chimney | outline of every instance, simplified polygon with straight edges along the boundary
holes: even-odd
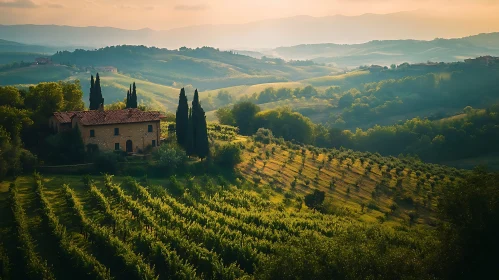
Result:
[[[98,111],[104,111],[104,107],[102,103],[99,105]]]

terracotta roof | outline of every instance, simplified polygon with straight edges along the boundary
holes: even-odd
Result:
[[[73,116],[74,116],[76,112],[54,112],[54,116],[57,120],[58,122],[62,124],[67,123],[71,123],[71,120]]]
[[[136,123],[154,121],[160,121],[161,112],[150,111],[146,112],[136,109],[125,109],[123,110],[114,110],[102,111],[96,110],[75,112],[74,117],[79,119],[79,122],[83,125],[100,125],[111,124],[132,123]]]

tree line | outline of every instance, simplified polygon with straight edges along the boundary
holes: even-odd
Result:
[[[408,120],[402,124],[386,126],[375,126],[366,130],[358,129],[354,131],[340,129],[334,126],[325,126],[321,124],[315,124],[308,118],[286,107],[262,111],[258,105],[250,102],[238,102],[231,108],[227,107],[217,110],[216,115],[220,123],[239,127],[240,133],[244,135],[252,135],[260,128],[270,129],[276,137],[281,137],[286,140],[328,148],[345,148],[362,151],[377,152],[383,155],[393,155],[408,154],[415,155],[424,160],[437,163],[447,161],[492,154],[499,153],[499,130],[496,125],[499,121],[499,104],[482,110],[473,108],[469,106],[463,109],[463,114],[446,119],[434,120],[416,118]]]
[[[71,146],[75,143],[61,135],[62,138],[56,140],[48,126],[48,121],[53,112],[62,111],[79,111],[84,109],[82,98],[83,94],[78,80],[72,82],[57,82],[43,83],[24,89],[20,89],[10,86],[0,87],[0,180],[10,175],[15,176],[23,171],[30,171],[39,160],[49,161],[55,152],[70,160],[82,151]],[[55,150],[51,145],[55,143],[60,143]]]

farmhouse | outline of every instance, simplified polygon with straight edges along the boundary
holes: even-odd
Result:
[[[104,111],[102,108],[98,110],[70,112],[55,112],[49,121],[50,127],[56,132],[61,132],[68,131],[76,127],[79,129],[84,145],[93,144],[98,146],[100,150],[122,150],[131,153],[136,153],[142,151],[148,146],[153,147],[159,146],[160,136],[160,119],[162,116],[160,112],[147,112],[134,108],[119,110],[112,110]]]

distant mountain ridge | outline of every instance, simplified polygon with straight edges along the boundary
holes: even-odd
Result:
[[[40,45],[23,43],[16,41],[5,40],[0,37],[0,52],[4,52],[27,53],[35,53],[42,54],[51,55],[59,51],[65,50],[72,51],[78,48],[88,48],[90,47],[78,46],[72,46],[64,45],[58,46],[44,45]]]
[[[53,48],[45,46],[24,44],[17,42],[0,39],[0,52],[19,52],[32,53],[51,54],[57,51]]]
[[[341,67],[357,67],[360,65],[370,65],[374,64],[381,65],[400,64],[405,62],[412,63],[417,63],[429,61],[438,62],[446,62],[461,61],[467,58],[473,58],[486,55],[499,56],[499,33],[490,33],[471,36],[455,39],[435,39],[430,41],[416,40],[376,40],[360,44],[304,44],[288,47],[283,47],[257,52],[235,51],[244,54],[258,58],[264,56],[281,58],[287,60],[312,60],[318,63],[331,63]]]
[[[33,44],[55,46],[79,46],[100,47],[125,44],[154,46],[170,48],[211,46],[226,49],[232,48],[241,49],[272,48],[302,44],[314,44],[331,42],[352,44],[378,40],[408,39],[427,40],[440,37],[453,38],[466,36],[486,31],[499,31],[480,29],[466,20],[458,20],[438,17],[418,11],[416,12],[403,12],[388,14],[366,14],[358,16],[345,16],[339,15],[322,17],[298,16],[287,18],[265,20],[243,24],[209,25],[192,26],[158,31],[149,29],[129,30],[107,27],[80,27],[45,25],[0,25],[0,38],[28,44]]]

